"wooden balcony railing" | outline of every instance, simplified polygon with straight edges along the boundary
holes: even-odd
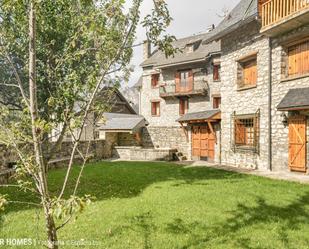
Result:
[[[309,9],[309,0],[270,0],[262,5],[262,28],[275,24],[286,18],[303,10],[308,9]]]
[[[160,86],[160,97],[164,98],[173,97],[189,96],[198,95],[203,95],[207,94],[207,88],[208,84],[203,81],[196,81],[193,83],[193,87],[187,88],[180,88],[175,86],[177,85],[173,83],[173,84],[164,85]]]

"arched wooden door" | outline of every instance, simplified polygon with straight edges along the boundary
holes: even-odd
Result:
[[[289,118],[289,167],[291,171],[306,172],[306,150],[307,152],[306,145],[306,130],[307,126],[306,125],[307,121],[305,116],[295,116]]]
[[[215,138],[207,124],[204,126],[193,126],[192,131],[192,156],[195,158],[202,159],[206,159],[209,161],[214,161],[215,155]]]

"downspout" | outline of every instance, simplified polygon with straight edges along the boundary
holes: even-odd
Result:
[[[269,171],[272,171],[272,39],[273,38],[269,37],[269,56],[268,78],[268,123],[268,167]]]

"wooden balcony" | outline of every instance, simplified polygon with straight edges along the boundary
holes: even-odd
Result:
[[[176,87],[176,84],[172,84],[160,86],[160,97],[163,98],[170,98],[199,96],[206,96],[208,93],[208,85],[206,82],[198,81],[193,83],[193,88],[188,88]]]
[[[273,37],[278,35],[282,33],[290,31],[303,25],[309,23],[309,0],[270,0],[262,4],[261,11],[262,26],[261,33]]]

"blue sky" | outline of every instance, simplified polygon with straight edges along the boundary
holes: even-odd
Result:
[[[169,29],[169,33],[174,35],[178,38],[181,38],[206,31],[209,26],[213,24],[217,25],[222,19],[223,10],[230,10],[240,1],[238,0],[166,0],[168,4],[171,15],[174,20]],[[134,56],[131,64],[134,66],[134,71],[131,76],[129,83],[130,86],[136,83],[142,72],[142,70],[139,66],[142,61],[142,46],[134,48]],[[145,0],[141,9],[142,17],[149,13],[152,7],[152,0]],[[136,43],[142,42],[146,37],[144,27],[138,26]],[[131,0],[127,2],[130,4]]]

